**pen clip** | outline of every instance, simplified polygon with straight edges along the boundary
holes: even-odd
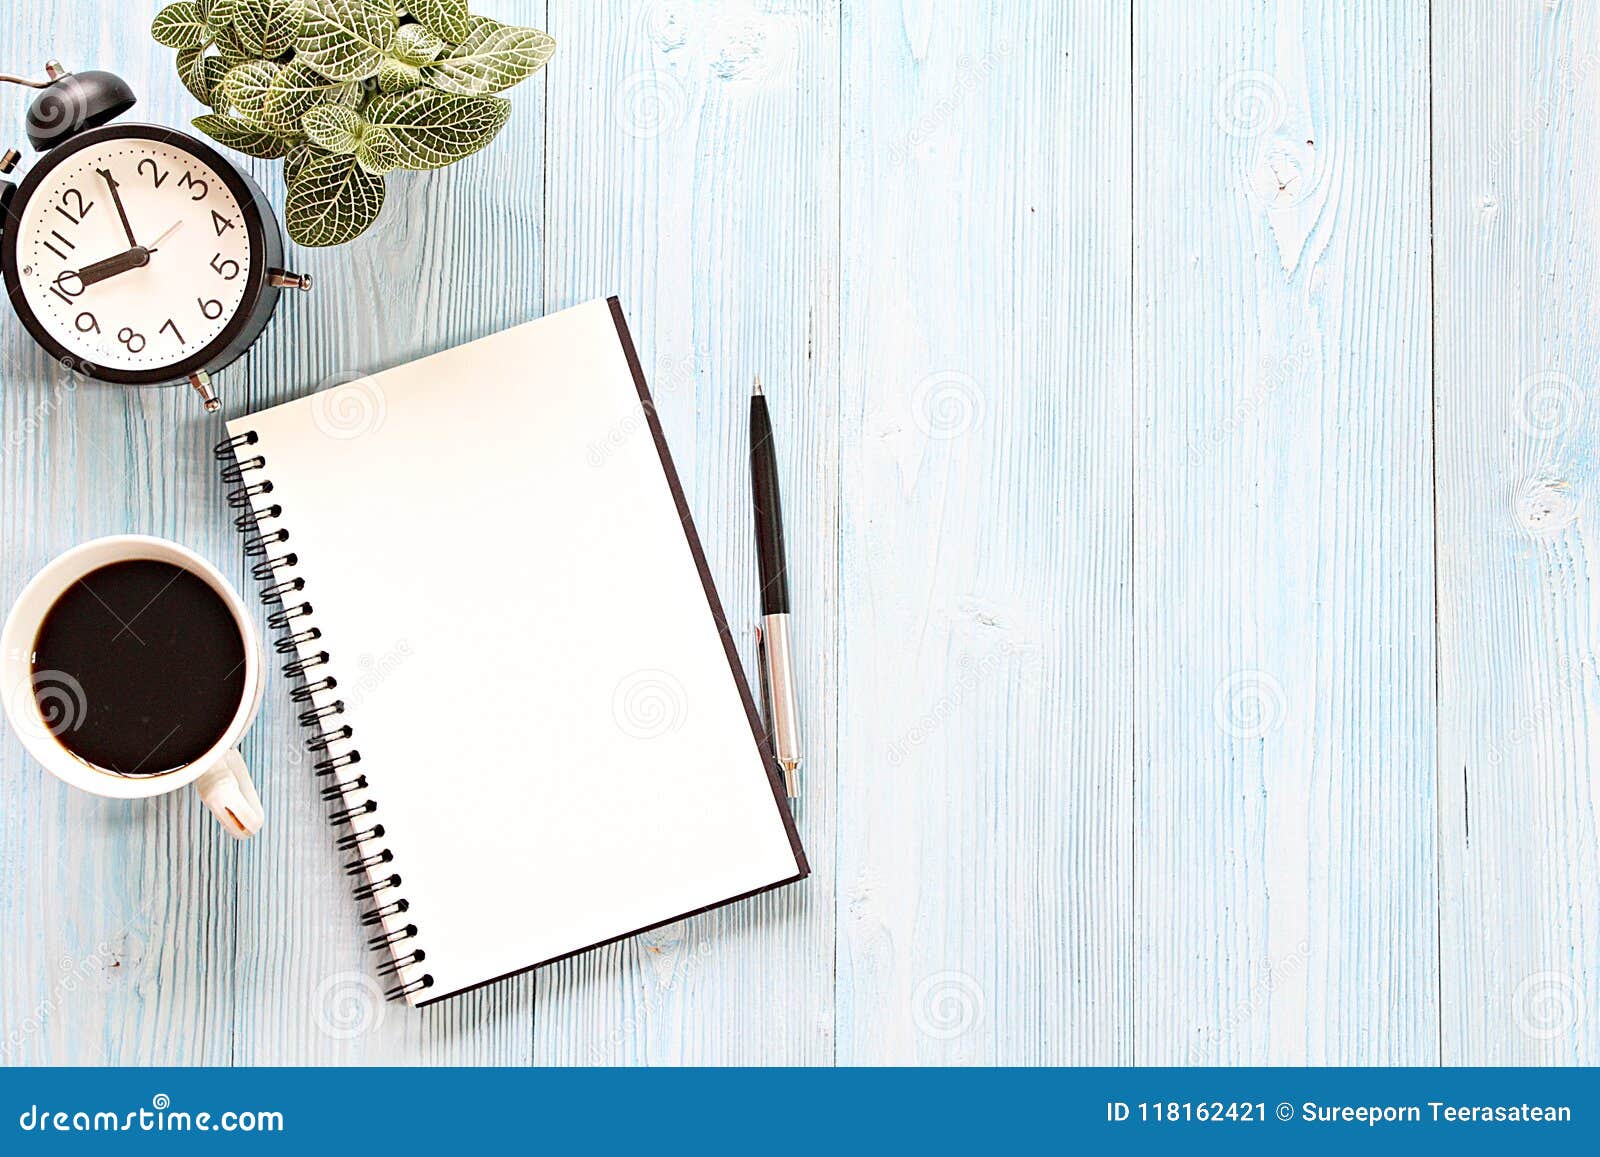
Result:
[[[763,730],[763,737],[770,747],[774,740],[772,711],[773,709],[765,635],[762,624],[758,622],[754,627],[756,642],[757,672]]]

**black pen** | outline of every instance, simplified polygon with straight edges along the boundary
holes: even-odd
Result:
[[[764,659],[766,693],[774,750],[784,777],[786,794],[791,798],[797,797],[797,773],[800,762],[798,716],[789,639],[789,594],[776,458],[770,417],[758,375],[754,380],[750,416],[751,461],[762,616],[761,642]]]

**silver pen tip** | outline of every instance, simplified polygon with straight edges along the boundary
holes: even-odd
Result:
[[[760,376],[755,374],[753,388],[753,396],[763,396],[763,392]]]

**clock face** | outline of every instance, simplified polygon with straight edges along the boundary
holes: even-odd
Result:
[[[156,377],[178,365],[189,364],[227,333],[237,317],[253,303],[262,272],[254,268],[252,233],[261,227],[253,212],[247,212],[227,178],[188,146],[180,134],[166,132],[160,137],[101,135],[77,148],[67,144],[14,208],[15,282],[39,329],[74,358],[97,368]]]

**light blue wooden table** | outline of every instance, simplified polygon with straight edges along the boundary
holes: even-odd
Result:
[[[613,291],[625,301],[725,602],[755,607],[743,426],[750,374],[768,381],[784,448],[809,762],[799,821],[816,873],[807,885],[636,939],[417,1014],[380,1003],[280,681],[247,745],[271,816],[257,841],[233,845],[188,794],[134,807],[73,794],[30,764],[11,735],[0,750],[0,1058],[9,1063],[1600,1063],[1600,784],[1596,452],[1600,422],[1600,8],[1529,0],[1347,5],[1242,0],[1038,3],[476,0],[479,11],[551,30],[560,46],[493,149],[452,170],[395,180],[381,225],[348,249],[294,254],[319,287],[285,304],[265,340],[219,383],[233,415]],[[54,553],[94,535],[139,530],[189,542],[246,584],[208,449],[222,428],[185,392],[129,393],[63,377],[5,316],[0,319],[0,507],[4,601]],[[196,110],[144,29],[156,5],[25,3],[11,10],[1,67],[108,66],[133,81],[144,118],[180,124]],[[24,94],[0,89],[0,139],[19,139]]]

